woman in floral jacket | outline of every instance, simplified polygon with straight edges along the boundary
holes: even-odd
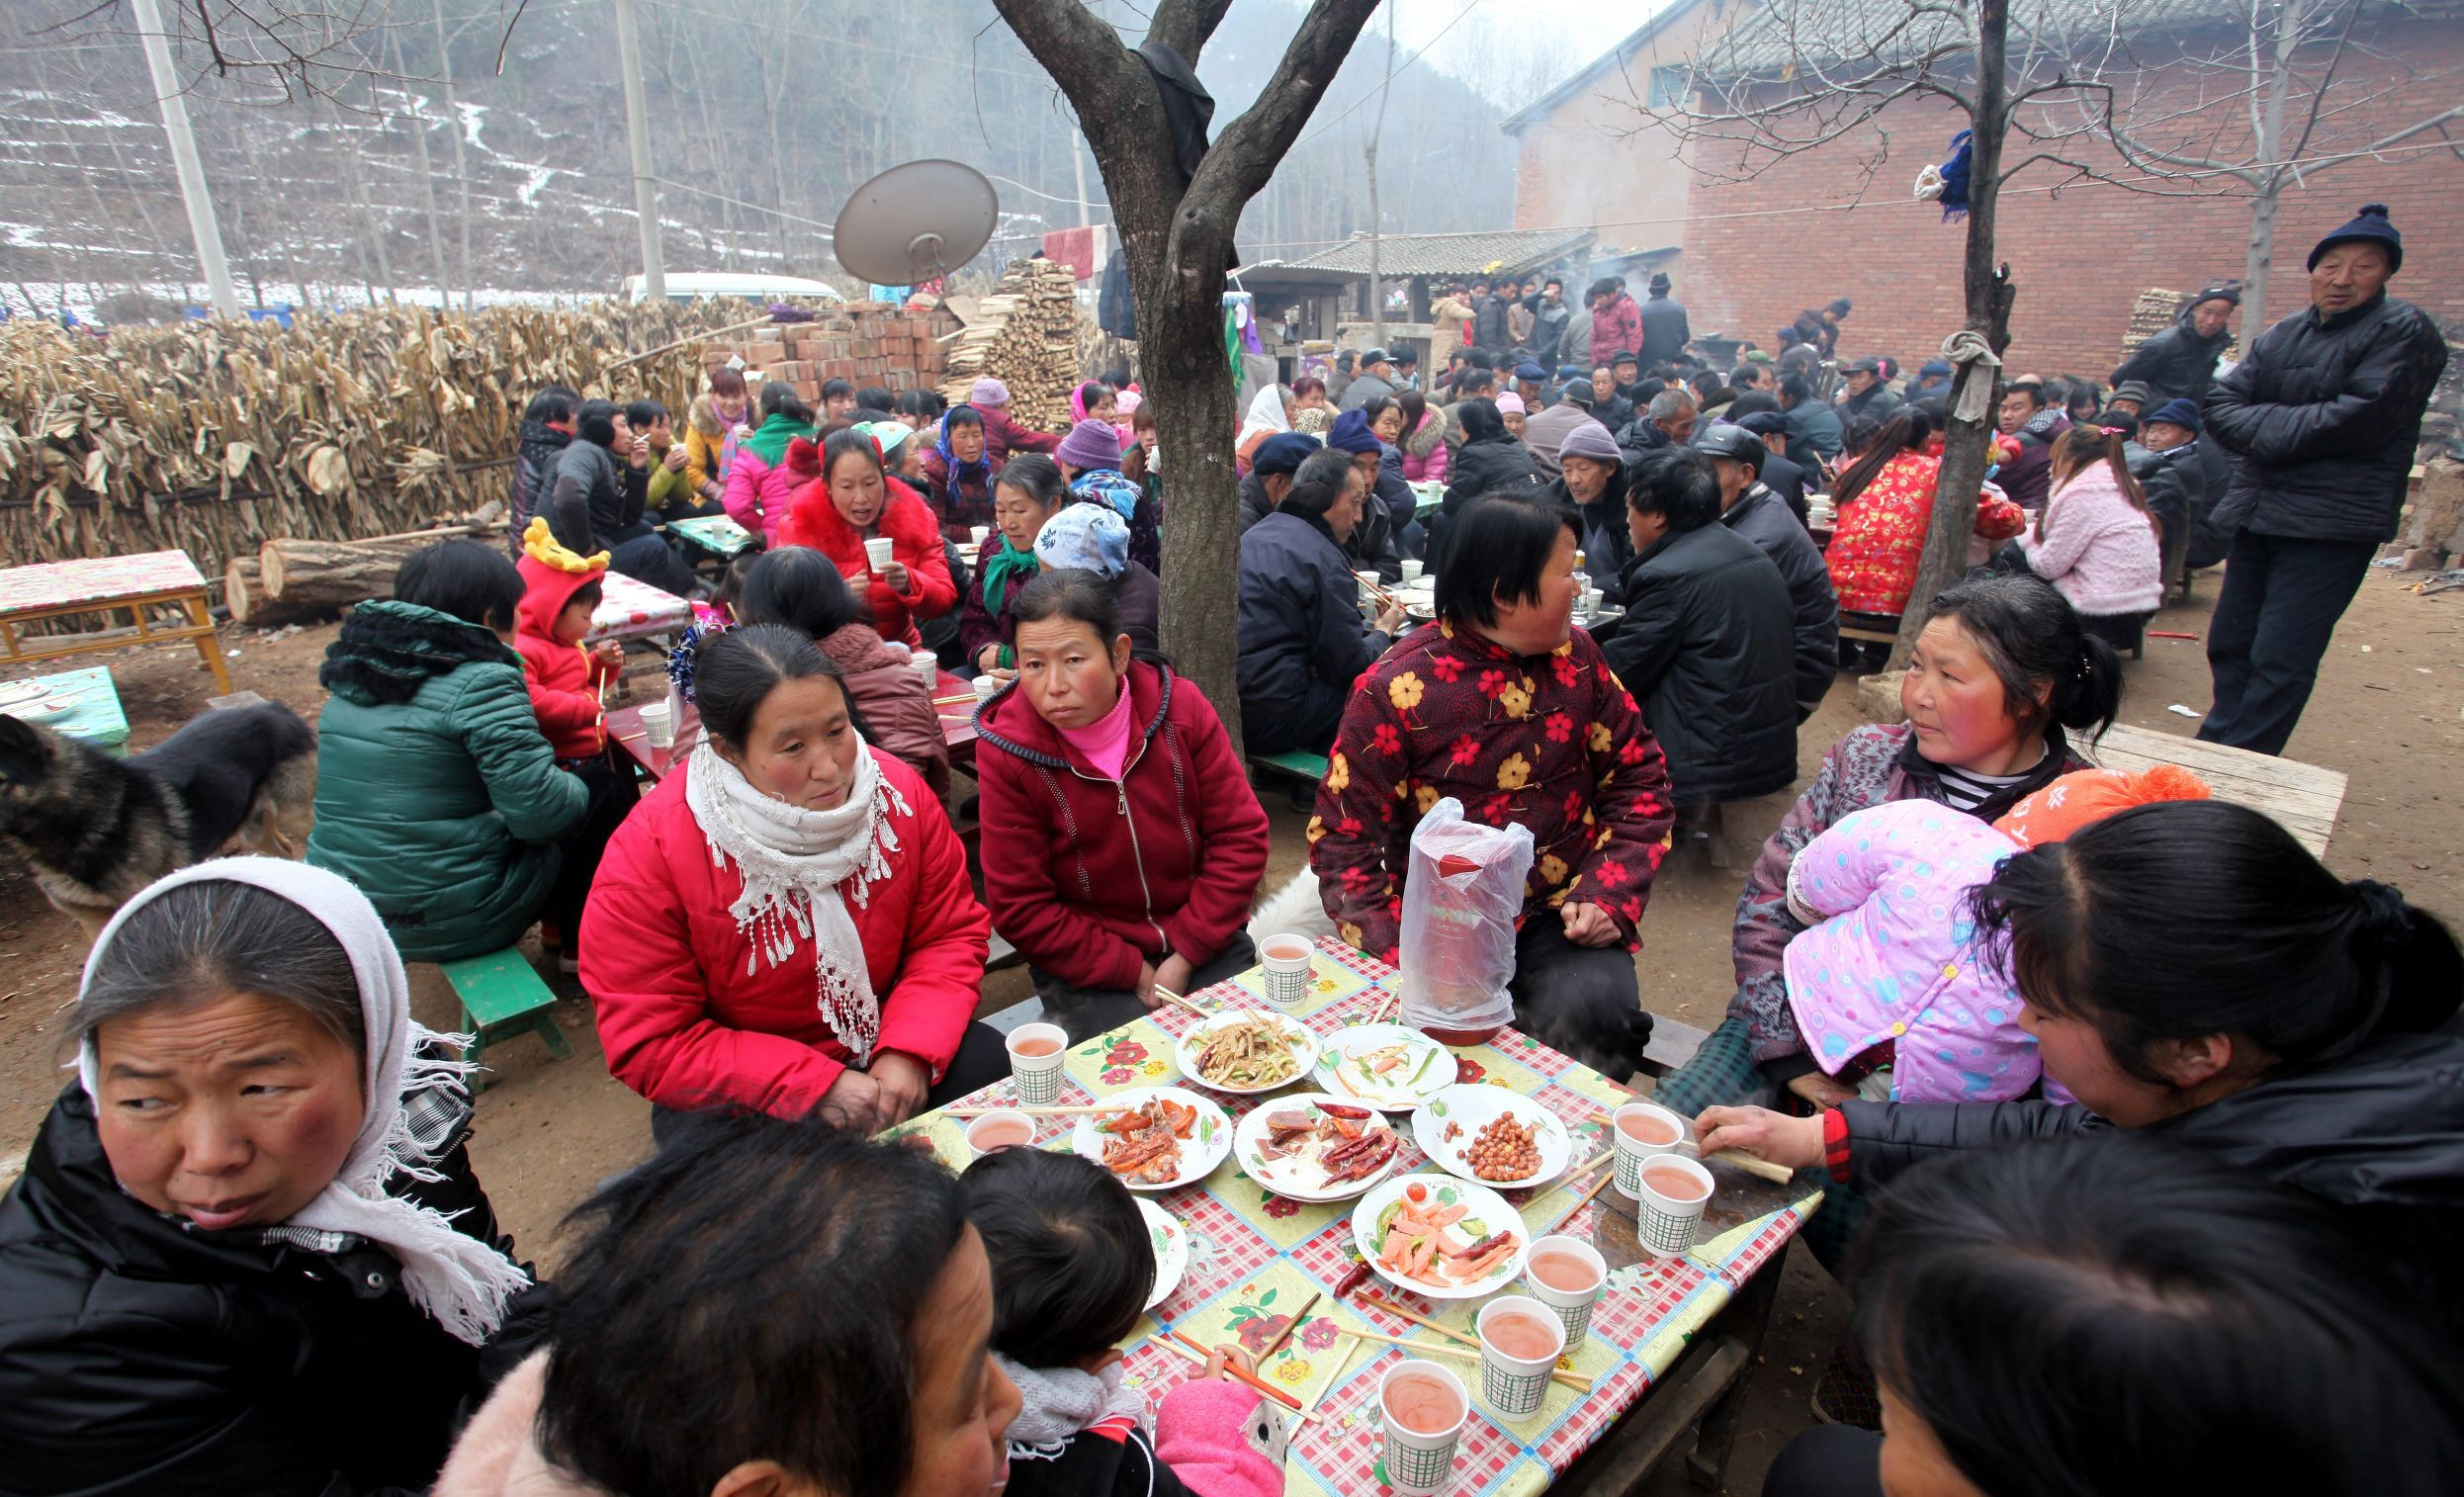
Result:
[[[1924,453],[1932,422],[1920,408],[1905,405],[1895,410],[1833,487],[1838,523],[1826,557],[1841,610],[1894,616],[1903,612],[1913,589],[1934,503],[1940,460]],[[2017,536],[2027,523],[2022,509],[1990,487],[1980,495],[1974,534],[1991,543]]]
[[[1512,987],[1518,1024],[1537,1037],[1621,1081],[1634,1070],[1651,1025],[1638,1001],[1632,958],[1651,880],[1668,845],[1673,817],[1665,761],[1637,707],[1588,635],[1571,630],[1575,538],[1571,513],[1537,496],[1495,494],[1463,509],[1436,600],[1441,622],[1404,636],[1362,675],[1348,704],[1307,835],[1324,904],[1346,940],[1388,961],[1396,959],[1410,837],[1419,821],[1441,798],[1458,798],[1469,818],[1494,826],[1526,825],[1536,839]]]

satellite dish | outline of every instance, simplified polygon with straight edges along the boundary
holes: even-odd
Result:
[[[834,228],[834,246],[838,262],[851,275],[877,286],[911,286],[936,280],[974,258],[987,245],[997,221],[998,203],[994,188],[983,175],[960,161],[926,158],[890,168],[857,187],[843,206]]]

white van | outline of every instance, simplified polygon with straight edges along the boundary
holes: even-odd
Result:
[[[789,276],[726,272],[669,272],[664,276],[666,300],[677,302],[690,302],[704,298],[737,297],[763,304],[785,298],[799,298],[836,303],[845,300],[840,292],[823,281]],[[622,295],[630,302],[648,300],[644,277],[636,275],[625,278]]]

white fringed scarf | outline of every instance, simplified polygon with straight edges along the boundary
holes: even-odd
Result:
[[[468,1064],[441,1056],[440,1047],[467,1047],[469,1036],[435,1034],[411,1018],[404,968],[378,912],[351,882],[333,873],[299,862],[267,857],[234,857],[202,862],[156,881],[125,904],[98,936],[85,968],[86,981],[132,914],[169,889],[202,881],[228,881],[261,888],[300,907],[334,935],[352,962],[365,1033],[363,1118],[349,1154],[331,1184],[281,1226],[354,1235],[383,1247],[399,1264],[409,1300],[459,1340],[474,1346],[484,1344],[500,1326],[507,1300],[532,1282],[522,1270],[495,1249],[454,1228],[448,1215],[387,1191],[396,1175],[427,1181],[440,1179],[430,1150],[411,1132],[407,1104],[433,1090],[461,1094]],[[77,1057],[80,1082],[99,1108],[96,1045],[89,1035]]]
[[[880,1031],[880,1009],[869,979],[862,942],[845,901],[865,906],[870,884],[890,878],[889,855],[900,850],[889,809],[913,815],[902,795],[882,776],[874,756],[858,735],[854,779],[839,807],[809,812],[759,790],[704,740],[687,761],[686,801],[707,840],[715,868],[735,864],[744,888],[729,910],[752,947],[746,975],[754,975],[764,955],[775,969],[793,957],[799,936],[814,941],[820,1013],[860,1069],[868,1064]]]

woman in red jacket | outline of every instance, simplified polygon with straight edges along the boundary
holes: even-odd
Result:
[[[1156,988],[1187,994],[1247,969],[1257,958],[1243,927],[1268,858],[1269,825],[1215,711],[1193,684],[1163,665],[1133,659],[1111,591],[1092,572],[1043,571],[1021,589],[1014,604],[1017,678],[978,711],[980,794],[987,895],[1000,930],[1029,959],[1040,998],[1074,1042],[1128,1021],[1160,1003]]]
[[[695,649],[694,687],[706,736],[685,763],[637,808],[608,845],[583,919],[582,972],[612,1073],[664,1110],[740,1106],[794,1116],[824,1105],[870,1132],[997,1080],[1009,1070],[1000,1034],[971,1020],[981,985],[989,923],[972,894],[962,845],[918,774],[867,743],[836,671],[810,639],[779,625],[755,625],[705,638]]]
[[[937,618],[954,608],[957,598],[936,517],[916,490],[886,471],[880,445],[861,429],[847,428],[831,434],[819,448],[801,438],[790,445],[786,458],[789,467],[808,480],[796,492],[774,545],[807,546],[827,554],[864,601],[881,637],[921,648],[918,620]],[[864,542],[882,538],[893,541],[893,560],[876,571],[869,563]]]

